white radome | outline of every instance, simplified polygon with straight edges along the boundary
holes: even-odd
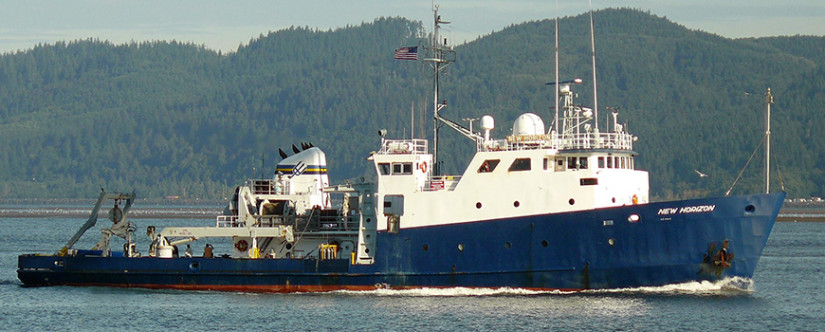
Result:
[[[540,135],[544,133],[544,124],[542,120],[538,115],[531,113],[526,113],[519,116],[515,121],[513,127],[513,135]]]

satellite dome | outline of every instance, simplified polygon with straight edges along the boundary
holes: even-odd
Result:
[[[519,116],[515,121],[513,128],[513,135],[539,135],[544,134],[544,124],[542,120],[538,115],[531,113],[526,113]]]
[[[481,118],[481,125],[483,130],[490,130],[494,129],[494,119],[492,116],[486,115]]]

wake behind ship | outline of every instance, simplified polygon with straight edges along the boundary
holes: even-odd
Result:
[[[90,218],[60,252],[52,255],[19,255],[18,276],[25,286],[76,285],[269,292],[322,291],[345,289],[444,287],[506,287],[551,290],[573,290],[651,286],[735,277],[752,278],[784,198],[782,193],[650,203],[647,172],[636,169],[633,144],[638,138],[625,130],[613,112],[612,126],[599,131],[596,106],[592,110],[573,103],[573,88],[581,80],[555,81],[557,111],[553,127],[547,131],[540,116],[528,112],[515,119],[511,134],[499,140],[492,137],[495,126],[493,116],[482,117],[480,133],[440,116],[447,103],[439,102],[438,75],[454,58],[453,50],[438,43],[438,27],[445,23],[434,10],[435,33],[424,60],[433,67],[436,86],[433,102],[434,119],[464,135],[476,144],[476,152],[462,175],[445,175],[434,169],[438,159],[437,131],[433,143],[423,139],[386,139],[382,130],[379,149],[367,158],[377,177],[374,183],[364,182],[329,185],[325,152],[310,144],[294,147],[292,156],[284,153],[271,178],[250,180],[238,187],[224,214],[217,217],[214,226],[147,228],[148,254],[142,255],[132,234],[137,228],[127,219],[135,194],[102,192]],[[101,241],[90,251],[72,248],[79,238],[97,222],[97,212],[107,199],[115,202],[108,214],[113,226],[102,229]],[[217,256],[208,245],[202,256],[178,249],[196,243],[200,246],[218,238],[232,242],[232,252]],[[401,59],[418,59],[412,47],[395,53]],[[123,238],[123,251],[111,249],[113,236]]]

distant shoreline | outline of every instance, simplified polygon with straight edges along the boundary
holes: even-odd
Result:
[[[798,207],[782,208],[777,218],[777,222],[825,222],[825,208],[818,206],[816,207],[808,207],[800,208]]]
[[[96,202],[97,198],[0,198],[0,206],[22,205],[43,207],[50,206],[80,205],[92,207]],[[137,198],[134,204],[137,206],[150,206],[161,205],[165,206],[196,205],[208,206],[210,205],[223,206],[227,203],[226,200],[212,199],[182,198],[177,199],[157,198]]]
[[[223,209],[215,205],[195,205],[191,206],[161,206],[142,208],[133,208],[128,217],[135,219],[213,219],[222,213]],[[75,218],[88,218],[92,208],[70,207],[63,206],[49,207],[39,205],[37,206],[0,206],[0,218],[48,218],[52,217]],[[782,208],[776,222],[825,222],[825,208],[795,208]],[[102,207],[98,214],[98,219],[106,219],[108,215],[108,207]]]
[[[163,207],[155,208],[133,208],[130,212],[128,217],[132,219],[213,219],[222,213],[222,209],[212,206],[206,206],[194,208],[190,207],[186,208],[167,208]],[[54,217],[69,218],[88,218],[91,212],[91,208],[87,209],[59,207],[50,208],[38,207],[16,208],[0,207],[0,218],[50,218]],[[108,208],[101,208],[98,214],[99,219],[104,220],[108,218]]]
[[[825,217],[819,217],[801,216],[799,217],[781,216],[782,215],[778,216],[776,221],[779,222],[825,222]]]

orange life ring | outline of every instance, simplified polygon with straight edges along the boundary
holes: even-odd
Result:
[[[244,252],[248,250],[248,242],[245,240],[240,240],[235,244],[235,248],[239,251]]]
[[[427,171],[427,164],[426,162],[422,162],[419,167],[423,173],[426,173]]]

